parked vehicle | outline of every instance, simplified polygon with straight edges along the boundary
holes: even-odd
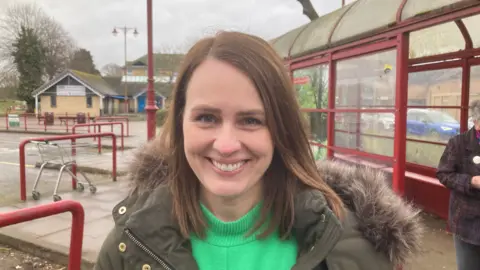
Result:
[[[407,113],[407,132],[414,135],[423,136],[430,136],[434,140],[447,140],[451,137],[455,135],[459,134],[460,127],[460,123],[454,118],[447,113],[440,111],[436,110],[424,109],[409,109]]]

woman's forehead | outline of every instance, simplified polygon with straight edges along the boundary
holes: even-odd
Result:
[[[229,64],[216,60],[208,60],[197,68],[193,74],[188,86],[186,97],[186,106],[191,109],[195,107],[209,107],[224,111],[230,108],[237,110],[249,111],[254,110],[263,110],[263,104],[256,88],[250,79],[244,74]]]

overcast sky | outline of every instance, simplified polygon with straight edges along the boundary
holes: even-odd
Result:
[[[274,38],[309,21],[303,14],[301,6],[296,0],[153,0],[153,26],[154,48],[158,50],[163,46],[177,47],[185,44],[185,40],[192,40],[218,29],[234,29],[258,35],[266,39]],[[36,3],[42,7],[46,13],[54,17],[72,36],[79,46],[91,51],[96,65],[100,68],[109,63],[123,64],[124,58],[123,34],[119,34],[115,38],[111,33],[114,26],[121,26],[136,27],[139,33],[138,37],[134,38],[131,31],[127,40],[128,52],[128,60],[132,60],[147,53],[146,18],[146,0],[0,0],[0,12],[13,2],[19,2]],[[320,16],[341,7],[341,0],[311,0]],[[346,0],[348,4],[354,0]]]

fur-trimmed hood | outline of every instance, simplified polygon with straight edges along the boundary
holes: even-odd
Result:
[[[410,257],[420,252],[421,237],[423,232],[423,228],[418,210],[394,193],[386,183],[386,175],[378,170],[363,166],[354,166],[338,161],[318,161],[317,166],[319,171],[328,185],[341,197],[349,211],[355,216],[358,230],[373,244],[376,250],[385,253],[391,262],[396,265],[405,264]],[[151,191],[164,181],[168,168],[162,156],[162,152],[158,143],[150,142],[138,151],[131,166],[130,175],[133,185],[139,191]]]

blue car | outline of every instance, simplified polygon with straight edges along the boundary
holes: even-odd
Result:
[[[407,132],[410,134],[420,136],[429,136],[433,140],[447,140],[453,136],[459,134],[460,128],[460,123],[454,118],[448,114],[444,112],[436,110],[422,109],[410,109],[407,113]]]

